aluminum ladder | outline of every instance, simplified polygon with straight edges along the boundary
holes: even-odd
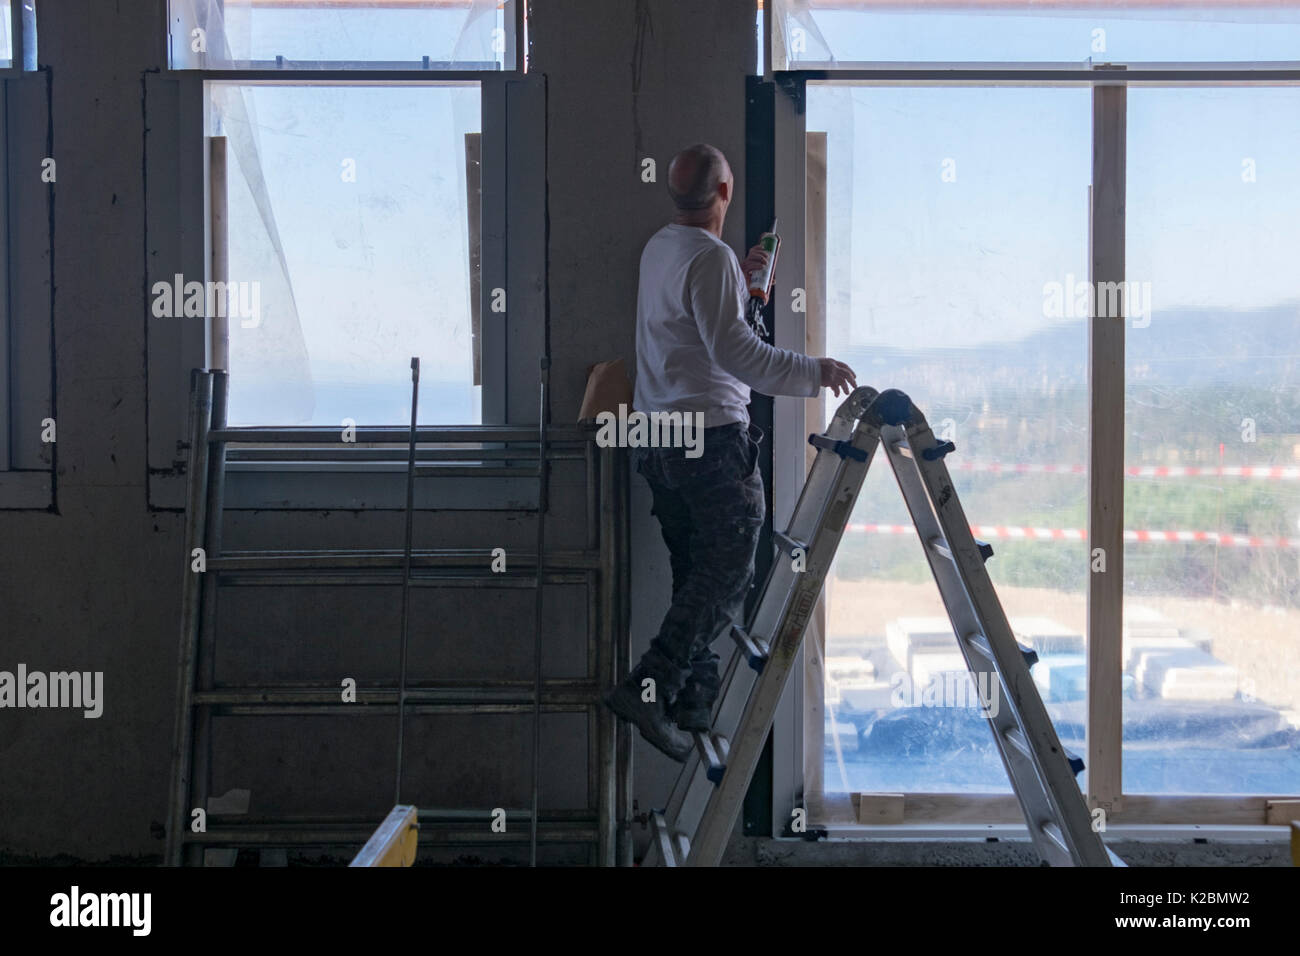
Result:
[[[420,844],[446,847],[528,843],[533,861],[539,845],[590,845],[592,863],[612,865],[631,864],[631,842],[615,823],[631,811],[631,736],[601,704],[601,693],[628,665],[626,462],[616,449],[596,447],[590,426],[546,424],[547,365],[543,362],[541,384],[542,424],[531,426],[427,426],[411,427],[356,427],[355,443],[341,444],[337,427],[230,427],[227,423],[228,374],[197,369],[192,373],[185,575],[164,862],[168,865],[203,864],[206,850],[363,846],[389,807],[376,808],[377,817],[311,813],[249,814],[247,810],[212,808],[213,717],[327,714],[342,717],[395,717],[400,732],[402,715],[481,714],[532,715],[534,748],[531,807],[507,807],[511,831],[485,840],[487,808],[419,808]],[[352,587],[523,588],[563,585],[584,587],[587,595],[588,651],[585,676],[542,678],[537,657],[541,631],[536,622],[531,673],[528,679],[424,679],[360,683],[354,703],[342,704],[337,683],[318,674],[306,680],[229,684],[220,680],[216,664],[220,635],[217,592],[232,588],[323,584]],[[491,549],[411,548],[409,532],[403,549],[229,550],[222,541],[229,461],[393,461],[406,457],[408,530],[412,479],[439,477],[499,478],[539,484],[538,508],[516,505],[511,510],[533,512],[539,530],[535,551],[511,549],[509,572],[490,572]],[[550,810],[538,804],[539,716],[543,713],[587,713],[589,729],[588,808]],[[544,542],[542,524],[548,504],[547,471],[558,463],[583,470],[585,546],[562,548]],[[208,811],[206,832],[193,832],[190,818],[198,807]],[[201,547],[207,559],[203,574],[187,570],[192,554]]]
[[[726,667],[710,733],[696,733],[696,750],[679,775],[665,808],[650,812],[653,836],[644,865],[716,866],[721,861],[823,583],[875,453],[882,445],[913,519],[964,658],[977,687],[998,687],[1000,706],[982,708],[1027,824],[1031,840],[1045,865],[1124,866],[1103,844],[1075,779],[1084,763],[1063,748],[1028,671],[1037,654],[1017,643],[984,566],[993,549],[973,537],[943,460],[956,446],[935,438],[923,415],[902,391],[856,388],[839,407],[825,433],[808,437],[818,450],[786,531],[773,535],[779,552],[746,627],[731,627],[735,648]]]

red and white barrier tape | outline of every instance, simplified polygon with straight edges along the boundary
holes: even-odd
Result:
[[[1127,477],[1235,477],[1278,480],[1300,480],[1300,467],[1286,466],[1130,466],[1123,469]],[[1008,463],[985,461],[957,461],[949,464],[950,470],[1012,474],[1086,474],[1086,469],[1084,465]]]
[[[1300,538],[1219,533],[1204,531],[1126,530],[1123,534],[1124,540],[1142,543],[1161,542],[1205,542],[1234,547],[1300,549]],[[1000,539],[1043,541],[1086,541],[1086,530],[1003,526],[972,525],[971,530],[976,537],[983,540]],[[916,535],[915,527],[909,525],[853,523],[846,526],[846,531],[856,533]]]

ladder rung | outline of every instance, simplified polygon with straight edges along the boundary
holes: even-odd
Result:
[[[1036,649],[1017,641],[1017,645],[1022,655],[1026,667],[1029,668],[1038,662],[1039,658]]]
[[[664,866],[674,867],[678,865],[678,859],[672,833],[670,831],[666,820],[663,811],[654,809],[651,813],[651,821],[654,837],[657,843],[661,860]]]
[[[977,633],[973,633],[964,636],[965,642],[974,650],[990,663],[995,663],[992,651],[984,635]]]
[[[321,461],[378,462],[401,465],[404,474],[409,448],[396,446],[360,447],[352,444],[340,445],[336,443],[319,447],[296,445],[269,448],[239,445],[227,447],[227,462],[265,461],[292,463],[304,461]],[[417,462],[424,464],[436,462],[471,463],[494,461],[508,461],[527,462],[535,469],[538,455],[535,436],[531,447],[487,448],[472,446],[461,448],[417,448]],[[548,441],[547,460],[582,460],[584,456],[580,450],[556,450]]]
[[[340,687],[325,685],[257,684],[195,690],[190,697],[193,706],[264,708],[308,706],[336,709],[340,712],[364,712],[368,706],[392,706],[398,703],[399,689],[393,686],[362,686],[356,688],[357,701],[343,702]],[[533,703],[530,682],[511,681],[502,686],[450,683],[439,686],[406,688],[406,705],[465,706],[480,704],[519,706]],[[542,699],[545,704],[578,704],[584,706],[596,703],[601,687],[595,680],[577,680],[548,681],[543,684]]]
[[[256,572],[290,570],[360,570],[391,569],[400,572],[404,564],[404,553],[399,549],[378,549],[374,550],[233,551],[207,555],[206,566],[208,571],[243,571]],[[429,549],[412,551],[412,569],[455,569],[489,578],[499,575],[491,571],[492,553],[491,549]],[[599,550],[555,550],[547,553],[544,562],[548,571],[571,570],[600,570]],[[520,549],[508,552],[509,565],[514,569],[536,567],[536,551]]]
[[[1030,756],[1028,743],[1019,728],[1013,727],[1003,733],[1004,738],[1026,756]],[[1086,768],[1083,759],[1066,748],[1062,748],[1064,754],[1072,771],[1076,776]]]
[[[832,439],[824,435],[812,434],[808,440],[812,446],[821,450],[829,450],[843,458],[850,458],[862,462],[866,462],[868,458],[867,452],[853,445],[851,441],[840,439]]]
[[[537,466],[495,466],[451,465],[429,464],[415,466],[414,473],[416,478],[447,477],[473,478],[494,477],[516,477],[529,478],[538,476]]]
[[[773,536],[780,549],[787,554],[793,554],[795,549],[801,549],[806,557],[810,548],[808,544],[792,537],[785,533],[773,531]]]
[[[341,428],[334,426],[292,426],[278,427],[250,426],[211,427],[207,435],[208,442],[271,444],[343,445]],[[538,444],[538,427],[534,425],[483,425],[445,426],[420,426],[415,429],[416,441],[420,443],[438,443],[517,442],[527,444]],[[375,443],[407,445],[412,431],[408,426],[358,426],[350,436],[355,440],[346,444],[366,445]],[[592,426],[547,424],[546,443],[586,443],[592,439]]]
[[[1021,731],[1018,727],[1014,726],[1002,731],[1002,737],[1022,754],[1027,757],[1031,757],[1031,747]]]
[[[726,738],[709,733],[698,732],[694,734],[696,746],[706,770],[707,779],[716,785],[721,782],[726,769],[726,759],[729,748]]]
[[[933,537],[929,542],[931,549],[950,561],[954,561],[953,555],[946,541],[939,537]],[[975,539],[982,559],[986,562],[993,556],[993,548],[989,543]]]
[[[520,575],[503,573],[494,573],[490,576],[479,573],[468,575],[460,574],[429,575],[411,574],[410,586],[435,588],[464,587],[532,589],[540,587],[537,575]],[[553,582],[561,576],[557,574],[546,574],[547,580]]]
[[[1051,840],[1064,852],[1069,853],[1069,849],[1065,841],[1062,833],[1059,827],[1054,822],[1048,821],[1040,824],[1039,827],[1040,831]]]
[[[973,633],[964,636],[964,641],[987,661],[996,665],[991,648],[985,636],[977,633]],[[1036,650],[1031,647],[1020,642],[1016,643],[1027,668],[1031,667],[1038,662],[1038,655]]]
[[[187,826],[178,836],[178,842],[185,846],[266,848],[280,846],[361,846],[374,834],[374,818],[349,823],[246,822],[231,818],[215,825],[210,813],[207,832],[192,833]],[[425,822],[421,813],[420,843],[435,845],[472,845],[483,841],[484,824],[478,820],[451,820],[443,822]],[[601,829],[596,823],[575,819],[542,819],[538,820],[539,840],[548,843],[597,843]],[[524,826],[491,836],[494,843],[527,844],[529,828]],[[507,811],[510,822],[530,819],[529,810]],[[491,814],[484,811],[481,820],[490,820]]]
[[[737,625],[732,625],[732,635],[738,646],[745,655],[750,667],[757,672],[761,672],[768,657],[768,649],[762,642],[758,641]]]
[[[1073,774],[1076,776],[1085,769],[1085,762],[1082,758],[1066,748],[1062,748]]]

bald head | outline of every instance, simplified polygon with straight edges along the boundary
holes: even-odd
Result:
[[[729,201],[729,192],[731,176],[729,165],[723,153],[715,147],[702,143],[688,147],[677,154],[670,164],[668,175],[668,190],[677,208],[685,212],[708,211],[720,197],[719,188],[724,183],[729,184],[725,201]]]

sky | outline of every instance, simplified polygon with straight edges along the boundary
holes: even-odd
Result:
[[[1087,278],[1088,190],[1091,177],[1091,93],[1083,88],[959,88],[839,87],[818,84],[809,91],[808,128],[828,131],[828,325],[843,332],[842,344],[861,347],[888,342],[907,348],[940,342],[959,347],[1018,340],[1053,320],[1043,315],[1044,285]],[[1298,221],[1300,217],[1300,87],[1258,89],[1132,89],[1128,94],[1127,275],[1130,282],[1149,282],[1156,311],[1197,308],[1247,310],[1300,300]]]

